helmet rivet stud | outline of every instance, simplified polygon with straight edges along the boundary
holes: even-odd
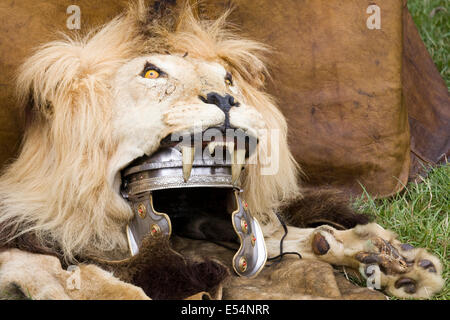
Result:
[[[145,205],[141,203],[142,204],[139,204],[137,208],[137,212],[140,218],[144,219],[146,216],[147,211]]]
[[[151,233],[152,236],[156,236],[156,235],[160,234],[161,230],[159,226],[160,225],[154,224],[152,224],[150,229]]]
[[[256,238],[252,233],[251,238],[251,243],[253,247],[255,246],[256,242]]]
[[[239,261],[239,268],[241,272],[245,272],[246,271],[248,266],[247,261],[245,257],[241,257]]]
[[[241,227],[244,233],[247,233],[248,231],[248,224],[246,220],[244,219],[242,219],[241,222]]]

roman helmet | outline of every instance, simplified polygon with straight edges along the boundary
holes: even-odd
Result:
[[[175,142],[172,136],[168,137],[161,142],[161,146],[154,154],[137,159],[122,171],[122,196],[126,198],[134,212],[134,217],[127,227],[127,235],[131,254],[136,255],[145,236],[150,233],[153,237],[162,234],[170,237],[174,230],[182,230],[193,238],[212,240],[229,239],[230,235],[224,230],[231,230],[239,248],[233,258],[232,264],[234,270],[238,275],[248,277],[256,276],[263,267],[267,259],[267,253],[263,234],[259,223],[252,215],[247,203],[242,197],[242,191],[239,185],[239,177],[243,169],[245,161],[254,150],[256,143],[254,138],[234,133],[231,138],[216,139],[215,141],[202,142],[206,132],[197,139],[198,135],[191,135],[181,143]],[[192,201],[201,202],[208,202],[208,213],[198,214],[197,210],[183,207],[184,202],[174,197],[184,196],[185,200],[194,189],[199,196]],[[158,211],[154,200],[165,191],[165,208],[173,208],[180,213],[172,215]],[[210,135],[206,140],[212,140]],[[220,217],[217,212],[223,212]]]

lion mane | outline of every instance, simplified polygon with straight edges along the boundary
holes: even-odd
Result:
[[[111,164],[119,142],[114,140],[113,128],[110,122],[114,97],[112,81],[117,70],[130,59],[154,53],[168,54],[187,53],[192,57],[208,61],[221,60],[239,80],[243,95],[262,115],[269,129],[278,129],[279,141],[262,140],[258,147],[267,148],[272,142],[279,145],[279,171],[273,175],[261,175],[261,168],[265,160],[263,152],[256,165],[249,165],[242,180],[245,196],[259,221],[266,225],[276,222],[275,210],[300,194],[297,178],[300,171],[287,146],[287,124],[271,97],[264,92],[264,79],[268,76],[266,67],[268,48],[260,43],[237,36],[233,27],[226,22],[227,13],[213,21],[199,20],[189,5],[173,7],[160,2],[148,8],[143,1],[136,1],[125,13],[86,35],[65,35],[63,40],[53,41],[39,48],[20,68],[17,80],[21,111],[24,115],[26,126],[20,152],[15,160],[6,167],[0,181],[0,242],[10,246],[45,253],[54,252],[68,262],[89,256],[113,259],[124,257],[128,251],[124,229],[133,212],[120,195],[114,181],[117,172],[113,172]]]

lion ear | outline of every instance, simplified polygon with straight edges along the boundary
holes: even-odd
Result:
[[[160,30],[174,31],[179,21],[182,6],[176,4],[183,2],[182,1],[172,0],[152,0],[148,1],[144,0],[138,0],[131,3],[128,10],[127,15],[128,16],[137,23],[138,31],[144,38],[149,39],[161,37]]]

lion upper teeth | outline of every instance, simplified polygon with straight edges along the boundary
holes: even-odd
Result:
[[[236,183],[239,178],[245,163],[245,159],[246,151],[245,149],[239,149],[234,152],[233,158],[232,156],[233,161],[232,166],[232,184]]]
[[[213,141],[214,142],[210,142],[208,145],[208,149],[210,154],[214,154],[212,153],[214,152],[217,145],[217,142]]]
[[[216,148],[219,147],[225,147],[229,151],[230,155],[232,155],[234,151],[234,142],[233,142],[213,141],[208,144],[208,149],[210,154],[213,154]]]
[[[194,147],[187,146],[183,146],[181,149],[182,153],[183,173],[183,178],[186,183],[189,179],[191,174],[194,158],[195,151]]]
[[[227,149],[230,155],[230,158],[233,163],[234,153],[234,146],[235,146],[234,142],[227,142],[225,143],[224,144],[225,148]]]
[[[223,147],[227,145],[227,143],[226,142],[218,141],[213,141],[208,144],[208,148],[211,154],[215,151],[216,147]]]
[[[241,174],[243,168],[245,164],[245,160],[246,150],[240,148],[235,151],[235,143],[232,141],[213,141],[209,143],[207,147],[211,155],[215,152],[217,147],[226,148],[228,151],[231,161],[232,180],[233,184],[237,182]],[[193,147],[184,146],[180,149],[182,150],[183,166],[183,176],[186,183],[189,179],[191,174],[193,164],[194,156],[195,151]]]

